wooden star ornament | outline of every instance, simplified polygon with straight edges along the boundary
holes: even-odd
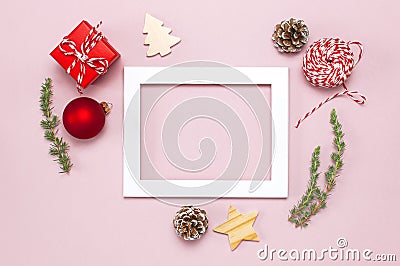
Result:
[[[181,39],[175,36],[170,35],[172,29],[162,26],[163,22],[154,17],[147,13],[146,12],[145,23],[143,30],[143,33],[147,34],[144,44],[149,46],[147,53],[147,57],[153,56],[159,54],[162,56],[164,56],[171,53],[171,47],[175,45],[181,41]]]
[[[232,251],[237,248],[238,245],[244,240],[255,241],[259,241],[257,234],[252,226],[258,214],[257,211],[242,215],[237,209],[230,205],[228,213],[228,220],[215,228],[214,231],[218,233],[227,234],[229,238],[230,246]]]

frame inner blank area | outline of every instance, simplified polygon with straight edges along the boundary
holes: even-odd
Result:
[[[195,84],[172,85],[147,85],[141,85],[140,92],[140,174],[142,180],[157,180],[161,179],[176,180],[213,180],[221,177],[228,167],[232,167],[233,157],[240,153],[240,165],[244,164],[245,168],[239,169],[232,175],[225,178],[228,180],[251,180],[259,164],[260,156],[263,151],[267,154],[268,160],[272,160],[272,118],[270,106],[271,90],[270,85],[216,85],[212,84],[202,85]],[[256,102],[249,100],[248,94],[249,90],[257,90],[258,96]],[[268,117],[264,122],[267,130],[261,131],[259,115]],[[256,103],[259,107],[265,104],[264,113],[257,113],[253,107]],[[247,140],[243,138],[242,132],[245,132]],[[270,173],[265,178],[270,180]],[[244,152],[248,156],[243,156]]]

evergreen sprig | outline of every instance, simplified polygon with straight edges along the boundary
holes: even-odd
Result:
[[[316,184],[320,174],[318,171],[320,164],[319,154],[320,156],[320,146],[316,147],[312,155],[310,171],[310,180],[306,191],[299,202],[290,210],[288,221],[296,225],[294,227],[307,227],[312,216],[317,214],[322,209],[326,208],[327,199],[336,185],[336,179],[343,165],[343,154],[346,146],[343,140],[344,134],[342,130],[342,126],[337,119],[336,109],[332,109],[330,117],[330,123],[333,129],[334,137],[333,143],[336,150],[331,154],[331,158],[334,164],[330,165],[325,173],[325,186],[323,190]]]
[[[68,154],[69,146],[62,138],[57,136],[58,131],[57,126],[59,125],[60,121],[57,115],[53,114],[52,99],[53,94],[52,87],[52,81],[50,78],[46,78],[44,83],[41,85],[40,108],[43,114],[44,119],[42,119],[40,123],[41,127],[45,130],[44,134],[44,138],[51,142],[49,150],[49,154],[56,157],[55,161],[57,161],[61,169],[60,173],[69,173],[73,165]]]

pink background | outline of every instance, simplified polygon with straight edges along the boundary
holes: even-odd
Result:
[[[400,40],[396,30],[399,5],[396,0],[388,1],[265,1],[135,1],[73,0],[61,2],[38,0],[34,1],[10,1],[3,4],[0,18],[2,62],[0,71],[2,79],[2,106],[0,202],[0,265],[205,265],[252,265],[273,263],[258,260],[256,252],[266,244],[275,249],[310,248],[321,249],[336,245],[336,239],[341,236],[347,239],[351,248],[369,248],[378,253],[398,253],[398,243],[399,165],[398,153],[400,128],[398,124],[398,101],[400,94],[397,83],[399,55],[397,46]],[[210,220],[210,229],[204,238],[197,242],[187,243],[176,237],[171,222],[177,207],[168,206],[154,199],[123,199],[122,194],[122,124],[123,66],[164,66],[196,59],[212,60],[235,66],[290,66],[290,170],[289,197],[285,199],[267,200],[222,199],[205,206]],[[112,102],[115,107],[107,119],[105,129],[97,138],[85,142],[71,139],[61,127],[60,132],[71,145],[71,156],[75,165],[70,175],[59,175],[57,166],[47,154],[48,145],[39,126],[41,115],[38,105],[40,83],[48,76],[53,78],[55,86],[55,112],[60,114],[67,102],[77,96],[73,82],[47,53],[84,18],[94,24],[103,19],[102,30],[122,56],[112,67],[109,72],[86,91],[87,96]],[[365,46],[365,56],[356,68],[347,84],[349,88],[361,90],[369,99],[362,108],[347,98],[340,98],[326,105],[298,129],[293,127],[298,118],[318,102],[337,90],[327,91],[311,87],[305,80],[300,68],[302,55],[281,55],[272,47],[270,36],[275,23],[292,16],[304,19],[310,28],[310,42],[322,37],[340,37],[346,40],[361,40]],[[321,145],[322,169],[327,168],[332,138],[331,129],[328,123],[329,113],[334,106],[337,110],[345,131],[348,148],[345,154],[345,167],[326,209],[313,219],[310,227],[304,230],[296,229],[286,221],[289,208],[299,199],[307,184],[310,155],[315,146]],[[212,228],[225,221],[230,203],[244,213],[255,210],[261,211],[254,226],[262,241],[242,243],[234,253],[229,250],[227,237],[212,232]],[[142,45],[144,38],[141,32],[146,11],[163,20],[182,40],[168,57],[145,58],[146,47]],[[326,261],[323,265],[340,263]],[[310,265],[305,261],[297,265]],[[274,260],[274,265],[284,265]]]

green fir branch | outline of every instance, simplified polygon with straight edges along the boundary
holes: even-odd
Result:
[[[302,197],[298,204],[293,207],[290,211],[290,215],[288,219],[291,222],[296,223],[298,219],[298,216],[305,214],[305,210],[309,205],[315,198],[315,196],[319,194],[320,190],[317,185],[317,180],[319,176],[318,169],[320,165],[319,155],[320,153],[320,146],[315,148],[315,149],[312,155],[310,171],[310,179],[308,187],[305,193]]]
[[[57,127],[60,123],[58,116],[52,113],[53,108],[52,105],[52,98],[53,94],[52,87],[52,81],[50,78],[46,78],[44,83],[42,84],[40,92],[41,92],[40,101],[40,108],[43,114],[44,119],[41,120],[40,124],[43,129],[45,129],[44,136],[45,139],[51,142],[49,150],[49,154],[56,157],[55,161],[57,161],[61,169],[60,173],[69,173],[73,165],[68,154],[69,146],[62,138],[57,136]]]
[[[310,170],[310,180],[306,191],[299,202],[289,211],[289,216],[288,221],[296,225],[294,226],[303,228],[308,226],[312,216],[314,216],[327,206],[327,199],[336,185],[336,179],[343,166],[343,154],[346,146],[343,140],[344,134],[342,130],[342,126],[337,119],[336,109],[332,109],[330,117],[330,124],[332,125],[334,136],[333,142],[336,151],[331,154],[332,165],[329,165],[328,169],[325,173],[325,186],[323,190],[320,189],[317,184],[317,180],[319,176],[318,169],[320,162],[319,158],[320,150],[319,146],[313,151]]]

